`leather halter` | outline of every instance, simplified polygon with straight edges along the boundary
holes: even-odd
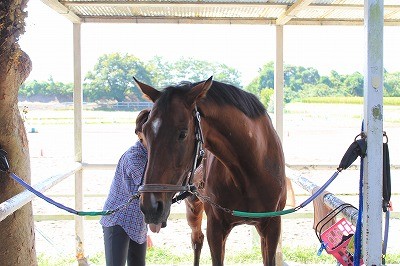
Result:
[[[201,127],[201,119],[200,114],[197,109],[196,105],[193,112],[193,114],[195,125],[195,141],[196,145],[195,150],[193,157],[192,169],[185,179],[182,185],[164,184],[146,184],[139,186],[138,193],[153,192],[193,192],[195,189],[193,182],[194,174],[197,167],[201,162],[204,155],[204,150],[202,149],[202,145],[204,142],[203,133]]]

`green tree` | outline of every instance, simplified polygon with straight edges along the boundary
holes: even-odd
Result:
[[[232,84],[239,87],[241,86],[239,78],[240,74],[237,70],[224,64],[208,62],[194,59],[195,58],[181,58],[177,61],[173,62],[169,62],[158,56],[156,56],[149,61],[147,68],[151,74],[151,78],[156,88],[163,88],[169,85],[179,83],[182,81],[198,82],[207,79],[211,76],[216,80]]]
[[[271,61],[266,64],[260,69],[259,68],[258,76],[250,82],[250,83],[245,89],[259,97],[260,97],[261,91],[262,89],[269,88],[274,88],[274,62]]]
[[[146,67],[149,73],[150,73],[150,77],[155,88],[163,88],[173,83],[174,79],[172,72],[173,66],[173,64],[167,61],[163,58],[159,56],[155,56],[147,63]]]
[[[363,90],[364,84],[364,78],[362,74],[358,72],[353,73],[353,74],[345,76],[344,80],[343,81],[343,90],[344,94],[346,94],[350,96],[363,96],[364,88]]]
[[[300,72],[301,78],[303,83],[307,84],[311,84],[315,85],[315,84],[319,83],[320,77],[318,70],[311,67],[307,68],[304,68],[300,67]]]
[[[324,84],[329,87],[332,87],[333,85],[332,81],[328,78],[330,77],[325,76],[321,76],[320,79],[319,83],[322,84]]]
[[[332,92],[331,88],[327,85],[323,83],[321,83],[314,85],[310,84],[306,84],[303,89],[298,96],[299,98],[314,97],[321,97],[332,96]]]
[[[275,91],[271,88],[264,88],[266,89],[262,89],[260,93],[260,100],[264,105],[267,109],[268,108],[271,102],[271,97],[273,96],[274,92]]]
[[[301,93],[300,92],[304,89],[306,85],[317,85],[320,79],[320,76],[317,70],[313,68],[308,68],[288,65],[284,65],[284,88],[285,94],[284,96],[285,102],[289,102],[296,98],[298,98]],[[274,88],[274,62],[267,62],[259,71],[259,75],[254,79],[250,83],[245,89],[261,98],[261,91],[264,89],[270,89]]]
[[[181,58],[172,64],[170,68],[173,79],[170,83],[178,83],[182,81],[198,82],[207,79],[211,76],[216,80],[234,85],[241,88],[240,73],[235,69],[224,64],[205,61],[197,60],[193,58]]]
[[[35,81],[37,80],[26,82],[21,85],[18,95],[20,99],[24,100],[33,101],[42,101],[44,102],[57,100],[61,102],[72,101],[73,99],[73,83],[67,83],[57,82],[50,76],[47,81]]]
[[[94,101],[102,99],[121,101],[143,101],[144,99],[141,92],[136,86],[133,80],[133,76],[146,83],[152,85],[150,75],[145,66],[138,58],[128,54],[122,55],[118,53],[114,53],[112,54],[107,54],[100,57],[95,65],[93,70],[88,72],[85,78],[84,87],[84,98],[89,101]]]
[[[330,74],[329,78],[333,85],[334,86],[340,86],[342,81],[342,78],[338,72],[334,70],[333,69],[330,73]]]
[[[384,96],[395,97],[399,97],[400,95],[400,72],[388,73],[386,71],[384,81]]]
[[[295,92],[300,92],[305,84],[310,84],[314,85],[318,83],[320,79],[320,76],[317,69],[311,68],[307,68],[300,66],[295,66],[288,65],[284,66],[284,78],[285,86],[288,87]]]
[[[36,80],[33,81],[27,82],[26,82],[22,84],[19,90],[19,96],[28,98],[41,92],[42,84]]]

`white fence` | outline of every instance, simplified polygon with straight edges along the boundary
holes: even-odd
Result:
[[[23,192],[14,196],[8,200],[0,204],[0,222],[17,210],[33,200],[36,196],[28,190],[24,190]],[[63,180],[81,170],[82,170],[82,166],[80,163],[76,163],[72,168],[72,169],[66,172],[61,174],[55,175],[39,183],[31,186],[36,190],[42,193],[56,185]]]

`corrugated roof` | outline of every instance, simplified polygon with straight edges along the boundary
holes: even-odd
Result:
[[[212,23],[219,24],[223,23],[232,24],[265,24],[294,25],[298,24],[305,25],[322,25],[326,24],[339,25],[347,25],[362,24],[364,16],[364,0],[250,0],[246,1],[238,0],[59,0],[41,0],[46,4],[75,23],[121,22],[132,23],[195,23],[200,24]],[[384,13],[385,25],[400,25],[400,0],[384,0]]]

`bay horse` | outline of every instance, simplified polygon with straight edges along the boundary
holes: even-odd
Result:
[[[261,248],[264,265],[275,265],[275,255],[281,231],[281,217],[255,218],[234,217],[229,210],[237,210],[247,212],[269,212],[283,210],[286,202],[286,182],[284,156],[281,143],[266,109],[254,95],[231,85],[215,81],[211,77],[206,81],[195,83],[184,82],[175,86],[170,86],[160,91],[135,79],[139,88],[154,104],[148,119],[143,128],[148,150],[148,160],[143,183],[140,189],[140,206],[145,218],[146,223],[160,224],[166,221],[169,215],[173,196],[178,192],[191,190],[193,181],[201,187],[197,190],[202,197],[190,196],[186,201],[188,223],[192,231],[191,238],[194,251],[194,265],[198,265],[204,236],[201,230],[202,214],[204,209],[207,217],[207,226],[206,233],[213,265],[223,265],[226,239],[234,226],[242,224],[254,225],[261,239]],[[206,151],[203,163],[202,176],[194,180],[193,175],[201,141]]]

